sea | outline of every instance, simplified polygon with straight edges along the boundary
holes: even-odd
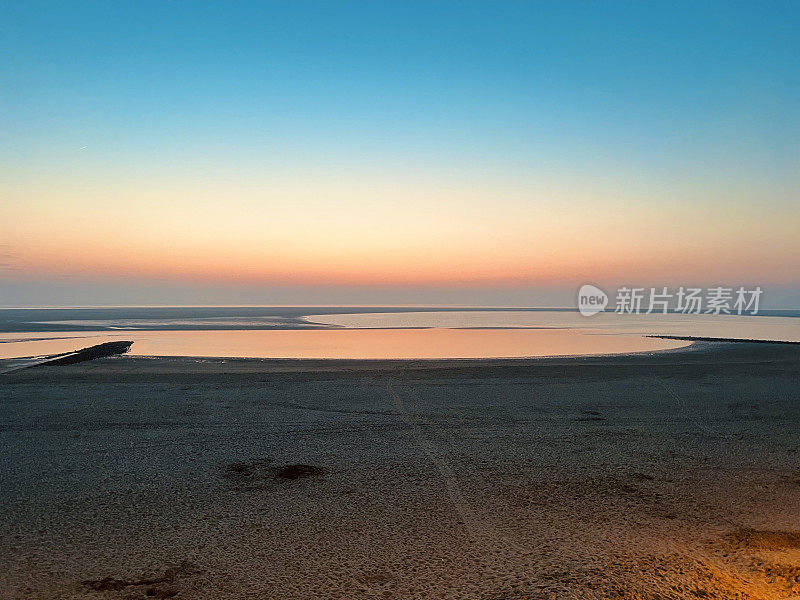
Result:
[[[757,315],[699,314],[619,314],[609,311],[587,317],[570,308],[532,308],[434,306],[321,306],[149,307],[0,308],[0,359],[6,369],[36,362],[50,355],[66,353],[107,341],[124,340],[133,342],[130,355],[156,357],[307,359],[436,359],[503,358],[618,354],[672,350],[689,345],[691,341],[651,336],[692,337],[800,342],[800,310],[763,311]]]

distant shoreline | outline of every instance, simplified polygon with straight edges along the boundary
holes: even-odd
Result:
[[[645,337],[653,338],[705,342],[745,343],[750,344],[773,344],[800,345],[799,341],[771,340],[743,338],[729,338],[725,337],[721,338],[698,336],[685,336],[663,335],[648,335]]]

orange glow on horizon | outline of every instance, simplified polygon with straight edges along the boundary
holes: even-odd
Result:
[[[116,279],[149,279],[226,284],[412,286],[503,286],[568,285],[588,281],[645,281],[681,284],[694,282],[785,283],[800,280],[800,273],[787,271],[786,265],[800,264],[800,246],[794,242],[800,219],[795,213],[762,214],[756,206],[741,204],[637,201],[633,191],[619,198],[610,190],[593,190],[550,185],[517,185],[489,181],[471,186],[415,181],[401,183],[341,181],[334,177],[301,185],[288,182],[237,187],[229,184],[202,188],[192,184],[114,189],[110,182],[91,189],[77,185],[49,186],[42,184],[14,192],[15,199],[0,229],[12,265],[4,274],[11,277],[78,277]]]
[[[336,286],[341,285],[368,286],[496,286],[567,285],[587,281],[658,281],[667,284],[683,284],[707,280],[710,271],[721,281],[772,283],[785,281],[786,273],[767,257],[752,261],[747,265],[731,260],[724,254],[706,255],[699,261],[693,251],[671,253],[670,261],[661,261],[658,252],[636,254],[610,250],[602,255],[584,256],[581,252],[567,250],[538,259],[535,252],[517,254],[507,251],[486,257],[476,251],[456,253],[441,252],[434,255],[389,253],[349,257],[300,257],[284,255],[258,257],[218,256],[210,252],[139,253],[127,255],[110,252],[91,256],[74,255],[56,267],[58,251],[39,254],[16,271],[30,277],[57,277],[61,276],[116,279],[162,279],[191,283]]]

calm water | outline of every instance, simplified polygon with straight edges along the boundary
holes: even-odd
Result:
[[[647,315],[620,315],[613,313],[601,313],[588,318],[572,311],[497,311],[424,311],[385,313],[319,314],[306,316],[308,321],[350,328],[469,327],[514,328],[528,327],[596,330],[610,333],[652,335],[667,335],[796,341],[800,341],[800,317],[762,316],[655,314]]]
[[[150,356],[301,358],[339,359],[344,358],[373,359],[532,357],[561,355],[606,354],[652,351],[686,346],[688,342],[647,338],[642,336],[610,335],[594,331],[559,329],[552,330],[516,329],[460,329],[432,328],[425,329],[238,330],[182,331],[133,331],[122,334],[106,332],[88,332],[60,336],[56,339],[41,339],[41,334],[2,334],[9,343],[0,343],[0,358],[17,358],[64,352],[111,340],[135,340],[130,354]]]
[[[300,358],[359,358],[363,359],[532,357],[560,355],[603,354],[656,351],[684,346],[685,342],[643,337],[648,334],[656,334],[800,341],[800,319],[796,316],[662,315],[618,315],[606,312],[586,319],[576,312],[563,310],[504,310],[426,309],[355,307],[251,307],[243,308],[149,308],[0,310],[0,359],[35,357],[69,351],[110,340],[134,340],[131,354],[153,356]]]

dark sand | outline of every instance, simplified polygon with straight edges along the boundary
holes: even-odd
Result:
[[[204,360],[115,358],[61,367],[44,367],[0,374],[0,598],[211,598],[483,598],[491,600],[533,598],[791,598],[800,592],[800,347],[767,345],[697,345],[693,350],[644,356],[516,361],[381,362]]]

